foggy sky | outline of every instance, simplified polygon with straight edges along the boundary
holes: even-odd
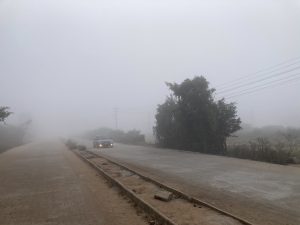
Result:
[[[114,108],[118,108],[118,127],[126,130],[134,128],[150,133],[153,125],[156,106],[164,101],[169,92],[164,82],[181,82],[196,75],[204,75],[213,87],[287,60],[300,56],[300,1],[296,0],[251,1],[229,0],[209,1],[177,0],[119,0],[96,1],[92,0],[0,0],[0,105],[10,106],[15,113],[10,121],[20,121],[25,117],[32,118],[35,125],[48,132],[63,133],[104,126],[115,127],[115,119]],[[250,123],[257,126],[272,125],[300,126],[300,100],[300,81],[290,84],[231,99],[237,103],[239,114],[243,122]]]

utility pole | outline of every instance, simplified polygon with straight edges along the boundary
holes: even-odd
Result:
[[[118,114],[119,110],[116,106],[114,109],[115,126],[115,129],[118,129]]]
[[[148,125],[147,123],[149,131],[150,133],[151,131],[151,121],[150,123],[151,119],[150,111],[148,111],[147,118]]]

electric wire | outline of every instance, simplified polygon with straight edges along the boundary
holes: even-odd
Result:
[[[272,87],[280,86],[288,83],[294,82],[299,80],[300,82],[300,77],[294,77],[296,78],[286,80],[283,82],[278,83],[271,85],[265,86],[261,86],[261,87],[254,90],[250,91],[243,92],[236,94],[226,97],[225,98],[225,99],[229,99],[245,95],[254,93],[258,91],[259,91]]]
[[[262,75],[266,75],[291,66],[296,65],[300,63],[300,57],[297,57],[286,61],[260,70],[243,77],[241,77],[232,81],[221,84],[216,86],[216,89],[221,90],[227,89],[232,86],[235,85],[237,85],[244,82],[244,80],[251,80],[260,77]],[[252,76],[257,74],[260,74],[260,75],[258,76]],[[287,63],[288,63],[290,64],[285,65],[283,65]],[[289,62],[291,62],[294,61],[293,63],[289,63]],[[273,70],[269,70],[272,69],[274,69]],[[278,68],[275,67],[280,67]],[[272,68],[277,68],[275,69]],[[260,73],[263,73],[261,74]]]
[[[232,91],[233,87],[235,89],[241,89],[239,88],[250,86],[257,83],[262,83],[262,81],[266,81],[271,79],[271,80],[275,78],[286,74],[293,71],[300,69],[300,66],[297,66],[297,67],[276,73],[259,79],[246,83],[237,85],[233,85],[231,88],[228,88],[222,91],[217,91],[216,94],[218,95],[227,93]]]
[[[273,80],[266,82],[262,83],[262,84],[250,87],[245,89],[239,90],[233,89],[227,93],[229,95],[236,94],[238,93],[247,91],[258,88],[262,86],[265,86],[271,84],[276,83],[280,81],[284,82],[285,80],[289,80],[291,78],[298,77],[300,74],[300,73],[295,73],[297,74],[292,74],[290,75],[279,79]],[[232,92],[234,93],[231,93]]]

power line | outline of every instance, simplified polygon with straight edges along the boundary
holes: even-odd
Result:
[[[238,91],[236,90],[232,90],[228,92],[229,95],[231,91],[232,92],[234,92],[230,94],[238,94],[240,92],[248,91],[254,89],[259,88],[259,87],[275,83],[279,81],[281,81],[290,80],[287,78],[291,78],[296,77],[300,75],[300,73],[295,73],[297,74],[293,74],[279,79],[273,80],[270,81],[262,84],[251,87],[247,89],[243,89]],[[237,93],[234,93],[235,91]]]
[[[226,97],[226,99],[230,99],[236,97],[237,97],[248,94],[254,93],[258,91],[259,91],[272,87],[280,86],[286,84],[286,83],[290,83],[294,81],[294,82],[300,80],[300,77],[295,77],[297,78],[290,79],[280,83],[275,83],[277,84],[261,87],[251,91],[239,93],[240,94],[233,95]]]
[[[297,65],[299,63],[300,63],[300,62],[296,62],[297,63],[293,63],[285,66],[281,68],[278,68],[274,70],[269,71],[265,73],[263,73],[259,76],[251,77],[253,76],[249,77],[241,78],[237,80],[232,82],[228,85],[218,89],[220,91],[224,91],[228,89],[237,85],[241,84],[247,80],[251,81],[252,80],[256,79],[257,78],[264,77],[269,74],[270,74],[279,70],[281,70],[287,67],[289,67],[293,65]],[[245,81],[242,81],[243,78]]]
[[[252,85],[256,83],[270,79],[274,79],[272,78],[277,77],[290,72],[294,71],[298,69],[300,69],[300,66],[298,66],[288,70],[282,71],[281,72],[270,75],[257,80],[255,80],[251,82],[243,84],[235,85],[234,85],[230,88],[228,88],[222,91],[215,93],[218,95],[224,93],[231,92],[232,90],[232,88],[238,89],[244,87],[248,87],[246,86]]]
[[[300,57],[296,57],[296,58],[291,59],[275,65],[259,70],[255,72],[239,78],[229,82],[226,82],[220,85],[217,85],[216,88],[220,90],[227,89],[229,85],[230,86],[243,82],[243,80],[250,80],[255,78],[258,76],[252,76],[254,75],[262,73],[260,76],[263,74],[268,74],[284,68],[292,66],[297,64],[300,63]],[[283,64],[285,64],[293,61],[297,61],[286,65]],[[277,68],[275,67],[282,67],[280,68],[274,69],[272,68]],[[274,70],[269,70],[272,69]],[[267,72],[264,72],[265,71]]]

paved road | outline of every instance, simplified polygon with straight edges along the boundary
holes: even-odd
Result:
[[[198,197],[252,221],[258,224],[300,224],[300,168],[265,163],[196,153],[147,147],[125,145],[121,144],[116,144],[114,148],[108,149],[94,150],[101,154],[113,158],[155,178],[165,182],[190,193]]]
[[[133,225],[147,224],[141,217],[136,215],[136,211],[121,197],[115,189],[109,187],[103,178],[96,175],[95,171],[82,161],[59,142],[50,142],[46,143],[36,143],[12,149],[0,154],[0,225],[52,225],[56,224],[71,225],[114,225],[119,224]]]

